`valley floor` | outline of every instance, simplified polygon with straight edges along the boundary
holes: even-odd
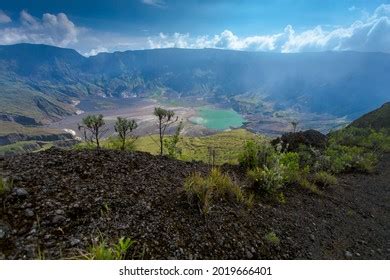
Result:
[[[116,242],[120,236],[131,237],[137,242],[126,258],[163,259],[368,259],[390,259],[390,154],[384,154],[376,174],[346,174],[339,177],[339,184],[323,190],[323,195],[317,195],[305,189],[291,187],[285,191],[286,202],[281,205],[258,196],[252,208],[220,200],[206,217],[202,216],[194,205],[190,205],[183,189],[184,178],[194,172],[207,173],[210,167],[200,162],[184,162],[140,152],[130,153],[115,151],[65,151],[53,148],[46,151],[0,159],[2,177],[13,177],[13,191],[1,198],[0,219],[0,257],[7,259],[31,259],[40,258],[53,259],[76,258],[90,246],[93,240],[102,236],[109,242]],[[237,166],[225,165],[221,168],[245,187],[245,172]],[[280,242],[269,240],[270,233],[277,237]]]

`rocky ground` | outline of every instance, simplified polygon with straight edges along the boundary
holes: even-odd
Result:
[[[0,160],[2,176],[14,179],[12,192],[0,198],[0,258],[11,259],[34,259],[43,256],[47,259],[75,258],[90,246],[94,239],[103,236],[112,243],[122,236],[131,237],[137,241],[127,257],[150,259],[376,259],[390,259],[390,154],[384,155],[376,173],[371,175],[363,174],[347,174],[340,176],[338,185],[323,190],[323,195],[317,195],[301,188],[291,187],[285,191],[286,203],[282,204],[268,202],[259,196],[251,210],[245,206],[226,202],[218,202],[207,217],[202,216],[196,207],[189,203],[183,189],[183,179],[194,171],[206,173],[210,168],[202,163],[177,161],[144,153],[130,153],[114,151],[65,151],[53,148],[43,152],[4,158]],[[243,171],[233,166],[224,166],[224,170],[244,186]],[[272,231],[278,236],[280,243],[270,242],[265,236]]]

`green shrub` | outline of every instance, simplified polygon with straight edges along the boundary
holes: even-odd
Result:
[[[279,159],[278,163],[280,164],[283,172],[283,177],[286,183],[292,183],[297,181],[298,179],[300,167],[299,164],[299,157],[298,153],[294,152],[288,152],[286,153],[282,153],[279,155]]]
[[[199,209],[201,213],[206,214],[209,212],[210,208],[212,192],[212,186],[207,178],[202,177],[200,174],[196,173],[185,179],[184,188],[187,195],[191,202],[195,201],[198,205]]]
[[[242,192],[240,187],[234,183],[230,177],[226,174],[224,174],[217,168],[212,168],[212,169],[208,178],[211,184],[215,194],[220,197],[227,197],[231,196],[238,202],[243,202],[244,200],[244,196]]]
[[[330,165],[330,171],[334,173],[338,173],[347,171],[351,171],[355,170],[365,172],[371,172],[374,170],[378,160],[377,156],[372,152],[368,151],[362,147],[352,146],[344,146],[336,144],[332,144],[326,149],[325,154],[329,157]]]
[[[130,248],[136,242],[130,238],[121,237],[116,244],[110,247],[107,243],[103,238],[95,244],[90,247],[87,253],[82,254],[82,258],[93,260],[121,260],[125,259],[127,253]]]
[[[322,194],[321,193],[321,192],[316,185],[308,180],[307,178],[303,177],[299,180],[299,185],[303,188],[309,190],[309,191],[318,195]]]
[[[285,180],[283,175],[283,171],[278,167],[269,168],[265,166],[264,168],[257,167],[253,169],[248,171],[247,174],[248,178],[252,181],[253,186],[257,191],[264,192],[268,194],[276,194],[278,190],[282,187]]]
[[[11,191],[13,187],[13,180],[11,179],[3,178],[1,175],[0,178],[0,195],[2,195]]]
[[[384,130],[380,131],[376,131],[368,128],[363,128],[350,127],[336,131],[330,133],[329,140],[329,144],[337,144],[345,146],[353,147],[353,146],[365,148],[370,150],[374,152],[381,152],[385,151],[389,147],[390,141],[390,135]]]
[[[276,197],[277,201],[281,204],[285,204],[286,203],[286,199],[284,194],[283,192],[279,192]]]
[[[231,199],[237,202],[242,203],[247,203],[251,204],[252,196],[246,199],[240,187],[234,183],[230,177],[226,174],[224,174],[217,168],[213,168],[208,176],[204,177],[197,173],[190,176],[185,180],[184,185],[184,189],[187,195],[191,202],[195,201],[198,205],[200,212],[204,214],[208,213],[211,207],[213,202],[217,199]]]
[[[373,153],[369,152],[356,156],[354,159],[353,168],[354,168],[360,171],[365,172],[371,173],[375,171],[375,167],[377,166],[378,162],[378,157]]]
[[[337,184],[337,178],[334,176],[324,171],[320,171],[316,173],[315,174],[313,180],[315,184],[326,187],[327,186],[333,185]]]
[[[311,147],[304,145],[300,145],[297,152],[299,156],[299,165],[301,169],[307,167],[305,166],[310,166],[312,170],[316,171],[321,170],[325,168],[326,169],[329,164],[328,161],[327,157],[319,150],[313,147]]]
[[[277,236],[275,232],[271,231],[272,232],[267,233],[264,237],[265,240],[270,244],[274,246],[278,246],[280,244],[280,240],[278,236]]]
[[[245,201],[245,203],[248,208],[252,208],[254,204],[255,200],[255,194],[253,193],[251,193]]]
[[[273,148],[270,143],[265,141],[257,142],[250,140],[245,143],[243,150],[239,157],[239,164],[249,169],[257,167],[261,167],[268,166],[272,165],[272,158],[275,152]]]

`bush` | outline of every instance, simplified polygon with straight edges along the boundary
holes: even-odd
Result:
[[[313,193],[320,195],[321,193],[321,192],[316,185],[308,180],[307,178],[303,177],[299,180],[299,185],[303,188],[308,190]]]
[[[273,154],[275,153],[274,149],[271,144],[265,141],[261,142],[256,142],[251,140],[246,142],[243,148],[243,152],[239,155],[239,164],[249,169],[257,167],[261,167],[268,166],[271,164]]]
[[[283,171],[283,177],[285,182],[288,183],[292,183],[297,181],[298,179],[300,166],[299,165],[299,157],[298,153],[294,152],[288,152],[286,153],[281,153],[279,156],[279,164],[280,164]]]
[[[382,152],[386,150],[390,143],[390,137],[385,130],[379,131],[380,132],[367,128],[363,128],[350,127],[336,131],[330,133],[329,144],[337,144],[351,147],[355,146],[365,148],[370,150],[374,152]]]
[[[264,168],[257,167],[253,169],[248,171],[247,174],[248,178],[252,181],[253,186],[256,190],[260,192],[264,192],[268,194],[276,194],[283,186],[284,181],[285,181],[282,170],[279,167],[269,168],[265,166]]]
[[[309,166],[307,166],[299,170],[298,178],[297,180],[297,184],[301,187],[308,190],[313,193],[320,195],[321,193],[317,186],[312,182],[309,179],[311,171]]]
[[[0,195],[2,195],[11,191],[13,187],[13,180],[11,179],[3,178],[1,175],[0,178]]]
[[[282,202],[286,200],[282,196],[280,192],[278,195],[278,191],[282,188],[284,184],[298,182],[300,174],[299,160],[299,156],[296,152],[291,152],[281,153],[277,151],[273,151],[273,153],[268,156],[267,163],[262,167],[256,167],[248,171],[247,174],[248,178],[252,181],[252,184],[255,189],[260,192],[264,192],[268,194],[277,195],[278,200]]]
[[[278,246],[280,244],[280,240],[278,236],[277,236],[275,232],[271,231],[272,232],[267,233],[264,237],[265,240],[270,244],[274,246]]]
[[[219,198],[230,199],[240,203],[249,203],[249,205],[253,203],[253,197],[249,197],[247,201],[244,195],[239,186],[235,184],[232,180],[228,175],[224,174],[217,168],[213,168],[207,177],[204,177],[196,173],[186,178],[184,185],[185,192],[191,201],[197,203],[201,213],[206,214],[208,213],[212,205],[212,202]]]
[[[325,156],[323,152],[318,149],[311,147],[303,145],[301,145],[298,150],[299,160],[299,164],[300,168],[305,168],[306,166],[310,166],[313,171],[317,171],[325,169],[327,169],[329,165],[329,159]]]
[[[349,171],[353,171],[370,172],[374,171],[376,165],[378,161],[377,156],[373,152],[367,151],[364,148],[355,146],[344,146],[336,144],[332,144],[326,149],[325,153],[329,158],[330,165],[329,170],[334,173],[339,173]]]
[[[212,187],[210,184],[209,180],[203,177],[200,174],[196,173],[185,179],[184,188],[187,195],[191,202],[196,202],[201,213],[206,214],[209,212],[210,208],[212,192]]]
[[[363,128],[350,127],[330,133],[329,142],[325,154],[329,160],[329,164],[328,169],[334,173],[338,173],[348,171],[352,171],[373,172],[378,161],[378,156],[382,153],[390,150],[390,137],[387,131],[383,130],[379,132],[371,129]]]
[[[116,244],[110,247],[105,240],[101,238],[101,240],[94,244],[90,247],[87,253],[82,254],[82,258],[90,260],[121,260],[125,259],[127,253],[130,248],[136,242],[130,238],[121,237]]]
[[[337,184],[337,178],[334,176],[324,171],[318,171],[314,176],[313,181],[318,185],[326,187],[328,186]]]
[[[242,192],[240,187],[233,182],[231,178],[227,175],[222,173],[221,172],[218,168],[212,168],[212,169],[209,176],[209,180],[214,190],[216,195],[219,197],[228,197],[230,196],[238,202],[243,202],[244,198],[244,196]]]

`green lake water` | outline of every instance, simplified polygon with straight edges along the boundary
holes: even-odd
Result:
[[[202,107],[197,110],[197,117],[191,118],[191,121],[197,124],[202,125],[208,129],[219,130],[225,130],[231,128],[231,127],[235,128],[241,126],[245,120],[242,116],[233,110],[217,109],[210,107]]]

